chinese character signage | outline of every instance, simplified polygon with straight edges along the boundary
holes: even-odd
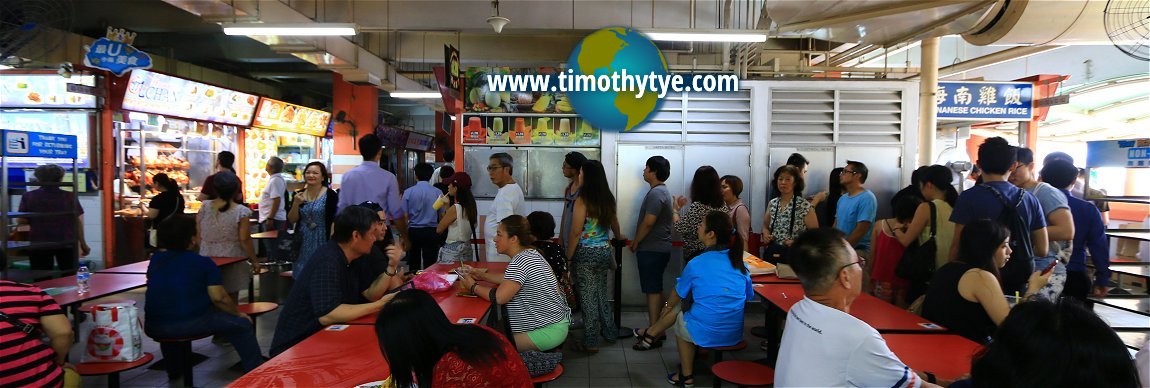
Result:
[[[327,112],[266,98],[262,98],[252,126],[283,131],[310,135],[322,138],[326,133],[331,114]]]
[[[189,119],[245,126],[251,122],[257,104],[258,96],[202,83],[143,70],[132,71],[122,105],[124,110],[180,117]]]
[[[136,37],[136,33],[132,33],[125,30],[108,27],[106,37],[100,38],[86,47],[87,51],[84,57],[84,64],[91,67],[106,70],[118,76],[122,76],[133,69],[147,69],[152,67],[152,60],[148,54],[138,50],[131,45]]]
[[[1138,139],[1095,141],[1087,142],[1087,167],[1150,167],[1150,138]]]
[[[938,118],[965,120],[998,120],[1027,121],[1033,118],[1033,84],[1026,82],[940,82],[935,97]]]
[[[77,143],[76,136],[48,133],[8,130],[2,130],[2,136],[4,144],[1,155],[13,157],[69,158],[77,158]]]
[[[63,78],[56,74],[22,74],[4,73],[0,78],[0,108],[96,108],[96,97],[91,95],[68,92],[68,84],[74,84],[95,85],[95,75],[75,75],[70,78]]]

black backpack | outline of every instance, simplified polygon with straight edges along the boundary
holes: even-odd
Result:
[[[1023,206],[1023,199],[1026,193],[1020,190],[1017,200],[1008,201],[1001,192],[989,185],[984,184],[980,185],[989,190],[999,201],[1004,206],[996,222],[1010,230],[1009,246],[1012,250],[1010,259],[1000,271],[1000,281],[1005,294],[1010,295],[1017,293],[1025,293],[1027,281],[1034,268],[1033,260],[1034,252],[1029,225],[1022,217],[1018,207]]]

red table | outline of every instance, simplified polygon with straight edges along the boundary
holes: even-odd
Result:
[[[892,334],[882,334],[888,346],[895,355],[912,369],[919,372],[926,371],[935,374],[938,378],[946,380],[953,380],[970,373],[972,356],[982,348],[979,344],[957,335]]]
[[[103,275],[112,274],[146,274],[150,260],[146,260],[140,262],[114,267],[94,272],[94,273]],[[238,257],[212,257],[213,262],[219,267],[240,262],[246,260],[246,258]]]
[[[850,314],[855,317],[865,322],[880,332],[931,332],[940,333],[945,332],[945,328],[926,328],[920,324],[929,324],[933,322],[867,294],[861,294],[851,305]],[[764,284],[753,287],[756,293],[783,311],[788,311],[793,305],[801,300],[805,295],[801,286],[796,284]]]
[[[800,283],[798,279],[783,279],[778,277],[777,274],[768,274],[766,275],[759,275],[751,276],[752,282],[756,284],[798,284]]]
[[[76,275],[38,282],[33,284],[42,289],[57,288],[71,288],[51,297],[61,306],[78,305],[84,302],[145,286],[147,281],[145,275],[139,274],[103,274],[99,277],[93,276],[89,281],[90,291],[81,295],[76,292]]]
[[[373,326],[349,325],[343,331],[323,330],[311,336],[268,361],[256,369],[229,384],[230,387],[350,387],[361,384],[386,379],[390,374],[389,366],[382,356]]]
[[[456,286],[448,290],[431,294],[451,322],[457,322],[463,318],[475,318],[477,323],[482,320],[490,307],[490,301],[477,297],[466,297],[457,295],[460,291]],[[488,268],[489,273],[500,274],[505,272],[508,263],[483,262],[477,263],[472,262],[467,265],[478,268]],[[359,325],[374,325],[379,313],[373,313],[348,322],[348,324]],[[427,271],[442,273],[447,273],[457,267],[441,264],[428,267]]]

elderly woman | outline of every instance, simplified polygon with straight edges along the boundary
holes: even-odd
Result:
[[[338,193],[330,188],[330,176],[325,165],[320,162],[312,162],[306,165],[304,173],[305,188],[297,191],[287,215],[288,221],[295,224],[294,237],[298,246],[298,254],[293,263],[293,276],[297,278],[315,251],[329,240],[333,231],[332,226],[335,219],[338,201]]]
[[[459,286],[472,292],[481,298],[490,300],[490,292],[494,289],[496,302],[507,305],[508,316],[516,347],[520,351],[536,350],[545,351],[556,348],[564,342],[568,333],[571,311],[559,289],[558,282],[547,261],[531,245],[534,239],[531,234],[530,226],[523,216],[513,215],[503,219],[499,224],[494,242],[498,252],[512,258],[503,276],[481,272],[466,273],[460,279]],[[478,284],[477,279],[498,284],[495,288]]]
[[[748,270],[742,260],[743,252],[739,248],[743,243],[737,233],[732,236],[733,224],[725,211],[708,212],[695,233],[707,248],[687,264],[657,322],[650,327],[639,332],[639,340],[632,348],[642,352],[662,345],[658,338],[671,328],[675,330],[681,364],[678,372],[668,375],[668,383],[679,386],[693,386],[694,347],[717,347],[734,345],[741,340],[745,305],[755,298]],[[680,303],[687,298],[690,304]]]
[[[59,185],[65,174],[64,168],[54,164],[47,164],[36,167],[34,174],[36,180],[49,185],[25,193],[22,197],[17,211],[30,213],[45,212],[60,212],[74,209],[77,216],[67,215],[27,218],[16,218],[16,223],[29,225],[29,239],[31,243],[46,242],[74,242],[79,244],[81,256],[87,256],[91,250],[84,238],[83,228],[76,227],[83,224],[84,211],[74,192],[62,190]],[[62,272],[74,269],[78,260],[74,246],[56,248],[27,250],[32,270],[52,270],[55,264]]]

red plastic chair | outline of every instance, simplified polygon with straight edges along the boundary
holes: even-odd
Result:
[[[92,362],[75,364],[76,371],[82,376],[93,376],[108,375],[108,388],[120,388],[120,380],[119,373],[133,369],[150,363],[155,357],[150,353],[144,353],[144,356],[137,360],[132,362]]]
[[[768,366],[752,361],[726,361],[713,365],[711,370],[715,380],[714,387],[720,387],[723,381],[729,382],[735,384],[740,387],[765,386],[773,385],[774,381],[774,369]]]
[[[563,373],[564,369],[561,363],[551,372],[547,374],[537,377],[532,378],[532,382],[534,387],[543,387],[545,383],[551,382],[559,378]]]

